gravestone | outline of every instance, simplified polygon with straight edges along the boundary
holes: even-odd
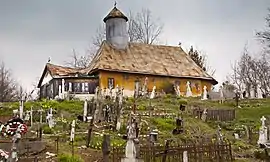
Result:
[[[175,85],[174,89],[175,89],[176,94],[179,98],[181,95],[180,89],[179,85]]]
[[[259,138],[257,144],[261,145],[259,144],[263,145],[267,143],[267,137],[268,139],[267,132],[268,131],[266,125],[265,127],[265,123],[266,119],[263,115],[261,119],[262,124],[259,131]]]
[[[19,116],[22,120],[23,119],[23,115],[24,103],[23,99],[21,99],[19,103],[20,107],[19,105]]]
[[[235,139],[239,139],[240,138],[238,133],[234,133],[234,135]]]
[[[156,86],[154,86],[151,93],[150,98],[150,99],[154,99],[155,98],[155,94]]]
[[[71,125],[71,129],[70,140],[71,142],[74,141],[75,133],[75,127],[76,125],[75,120],[73,120]]]
[[[221,132],[221,128],[218,124],[217,134],[218,142],[222,142],[223,140],[223,136]]]
[[[223,90],[223,86],[220,86],[219,91],[220,97],[219,102],[222,104],[224,101],[224,95]]]
[[[203,95],[202,100],[207,100],[207,87],[205,85],[203,88]]]
[[[183,162],[188,162],[188,156],[187,151],[183,151]]]
[[[201,120],[205,122],[207,118],[207,110],[206,107],[203,111],[201,118]]]
[[[144,83],[143,87],[142,88],[142,96],[145,96],[147,92],[147,87],[148,77],[146,77]]]
[[[255,92],[253,87],[251,87],[250,90],[250,99],[254,99],[255,97]]]
[[[135,145],[134,140],[136,137],[136,133],[135,124],[132,119],[131,117],[130,119],[129,125],[128,127],[127,140],[128,140],[126,145],[125,154],[125,158],[121,159],[121,162],[136,162],[139,160],[137,159],[136,158],[136,149]]]
[[[83,119],[84,122],[87,121],[87,109],[88,107],[87,100],[84,101],[84,106]]]
[[[262,99],[263,98],[262,91],[260,86],[257,86],[257,97],[258,99]]]
[[[191,86],[190,88],[190,83],[191,82],[187,81],[186,88],[186,97],[191,97],[192,95]]]

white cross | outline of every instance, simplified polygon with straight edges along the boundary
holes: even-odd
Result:
[[[262,125],[262,127],[265,127],[265,123],[266,119],[263,115],[261,119]]]

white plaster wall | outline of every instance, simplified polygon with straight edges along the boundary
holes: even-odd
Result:
[[[51,81],[53,79],[51,75],[47,72],[46,73],[43,79],[41,86],[47,84],[45,83],[49,83],[49,81]]]

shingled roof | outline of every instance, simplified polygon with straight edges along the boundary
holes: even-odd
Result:
[[[108,19],[113,18],[122,18],[126,20],[127,22],[128,20],[128,19],[120,10],[115,7],[109,12],[109,13],[103,20],[105,23]]]
[[[41,77],[38,84],[38,87],[40,87],[43,79],[46,73],[47,73],[48,71],[52,78],[59,78],[74,77],[78,76],[83,77],[92,77],[94,76],[90,76],[85,73],[85,70],[80,68],[74,68],[62,66],[57,65],[49,63],[46,64]]]
[[[144,74],[166,76],[188,78],[198,78],[212,81],[213,84],[217,84],[216,80],[208,74],[201,68],[185,53],[181,47],[173,46],[158,45],[154,45],[139,43],[130,43],[127,49],[123,50],[119,50],[112,47],[107,41],[103,41],[103,42],[97,54],[91,63],[89,68],[85,70],[89,74],[98,70],[103,70],[123,72]]]

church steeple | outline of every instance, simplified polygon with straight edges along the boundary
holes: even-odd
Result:
[[[128,39],[127,24],[128,18],[116,7],[116,3],[115,1],[114,7],[109,13],[103,20],[105,22],[106,26],[106,40],[117,49],[124,49],[127,47],[128,43]]]
[[[112,18],[122,18],[126,20],[127,22],[128,20],[128,18],[116,7],[116,3],[115,1],[114,7],[109,13],[103,20],[106,24],[106,21]]]

